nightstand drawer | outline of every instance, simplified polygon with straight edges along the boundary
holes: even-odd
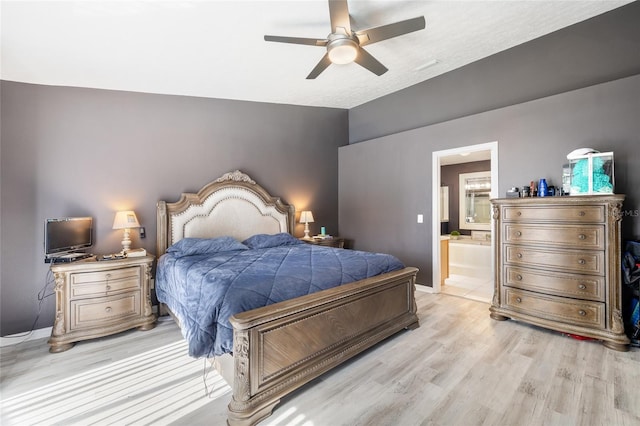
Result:
[[[141,273],[140,267],[131,267],[101,272],[81,273],[76,273],[71,275],[71,298],[86,296],[105,295],[117,292],[139,289],[141,284]]]
[[[503,221],[531,222],[563,222],[586,223],[604,223],[606,218],[605,211],[605,207],[596,205],[588,206],[550,206],[542,205],[538,206],[535,205],[531,206],[507,206],[503,208]]]
[[[130,316],[141,316],[140,292],[136,291],[117,295],[99,298],[71,301],[70,306],[70,326],[71,330],[94,327],[103,327],[107,325],[111,322],[117,322]]]
[[[605,278],[601,276],[581,275],[556,272],[539,271],[531,269],[506,266],[504,272],[504,285],[510,287],[568,297],[605,302]]]
[[[307,239],[301,238],[300,240],[306,243],[316,245],[332,247],[337,248],[344,248],[345,241],[344,238],[336,237],[324,239]]]
[[[510,243],[533,244],[543,244],[548,247],[562,247],[584,249],[604,250],[605,246],[605,230],[604,225],[566,225],[562,226],[546,225],[531,225],[516,223],[517,224],[508,223],[504,225],[504,241]]]
[[[508,308],[517,311],[542,318],[549,319],[571,324],[601,328],[605,328],[605,307],[604,303],[569,299],[548,295],[544,295],[515,289],[505,288],[505,302]]]
[[[509,264],[520,265],[528,267],[537,267],[545,269],[551,269],[570,272],[578,272],[584,274],[591,274],[604,275],[605,259],[605,254],[603,251],[571,250],[549,250],[542,247],[540,248],[527,247],[508,244],[504,246],[504,261]]]

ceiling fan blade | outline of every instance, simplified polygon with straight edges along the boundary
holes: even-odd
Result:
[[[425,17],[418,17],[402,21],[356,32],[360,46],[363,46],[409,33],[424,29],[426,26]]]
[[[328,53],[323,56],[323,57],[320,61],[306,78],[307,79],[314,79],[328,67],[331,63],[329,59]]]
[[[277,36],[265,35],[264,38],[265,41],[296,44],[308,45],[317,46],[326,46],[329,40],[324,40],[308,38],[291,37],[281,36]]]
[[[347,0],[329,0],[329,7],[331,26],[332,33],[343,33],[337,29],[342,27],[346,31],[346,35],[351,36],[351,27],[348,7]]]
[[[377,75],[379,76],[383,74],[389,70],[370,54],[364,50],[365,49],[360,48],[357,56],[355,62]]]

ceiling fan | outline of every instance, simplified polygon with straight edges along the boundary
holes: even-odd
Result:
[[[352,31],[347,0],[329,0],[329,7],[331,26],[331,33],[324,39],[319,39],[264,35],[264,41],[309,45],[326,47],[327,52],[320,61],[306,78],[314,79],[331,64],[346,64],[355,62],[370,71],[379,76],[385,73],[388,69],[364,49],[363,46],[424,29],[426,25],[424,17],[419,17],[359,31]]]

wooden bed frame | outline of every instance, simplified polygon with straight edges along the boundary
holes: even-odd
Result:
[[[234,328],[234,342],[232,386],[233,395],[228,407],[228,425],[252,425],[269,416],[282,397],[329,370],[401,330],[419,327],[414,296],[417,268],[408,267],[403,269],[235,315],[230,320]],[[293,234],[295,210],[267,192],[246,175],[238,170],[227,174],[205,186],[196,194],[186,193],[175,203],[159,202],[157,213],[157,256],[162,255],[170,245],[186,237],[213,237],[229,235],[241,241],[254,234],[286,232]]]

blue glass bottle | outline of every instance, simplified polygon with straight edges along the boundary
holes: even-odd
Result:
[[[547,184],[546,179],[542,178],[539,180],[538,195],[539,197],[543,197],[548,195],[548,188]]]

